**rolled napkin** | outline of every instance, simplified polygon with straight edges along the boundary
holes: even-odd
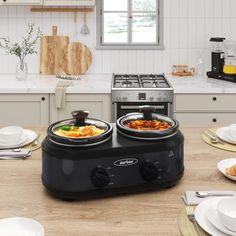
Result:
[[[66,88],[70,86],[73,86],[73,81],[59,81],[55,89],[55,104],[57,109],[62,108],[66,107],[65,106],[65,100]]]
[[[14,157],[15,158],[21,158],[29,156],[31,154],[31,150],[29,149],[11,149],[13,150],[7,149],[9,150],[0,150],[0,160],[3,159]]]
[[[196,192],[197,191],[186,191],[184,195],[182,197],[183,200],[186,205],[197,205],[206,199],[208,199],[212,197],[217,197],[215,196],[208,196],[203,198],[197,197]],[[208,191],[204,190],[206,191],[198,191],[200,192],[216,194],[233,194],[236,198],[236,192],[234,191],[218,190],[212,190]]]

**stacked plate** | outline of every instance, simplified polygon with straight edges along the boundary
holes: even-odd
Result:
[[[42,225],[37,221],[33,219],[29,218],[19,217],[10,217],[12,218],[8,218],[2,219],[0,221],[0,235],[5,236],[44,236],[44,229]]]
[[[216,236],[236,236],[236,232],[234,231],[229,230],[222,222],[221,218],[220,218],[218,210],[217,211],[218,204],[222,199],[227,197],[217,197],[215,198],[211,198],[206,200],[202,202],[196,207],[195,212],[195,217],[197,222],[205,231],[211,235]]]
[[[232,144],[236,144],[236,124],[232,124],[232,125],[225,127],[220,128],[216,130],[216,134],[220,139]]]
[[[37,134],[33,131],[28,129],[23,129],[22,127],[16,126],[9,126],[0,129],[0,149],[8,149],[21,147],[26,145],[32,142],[37,138]]]

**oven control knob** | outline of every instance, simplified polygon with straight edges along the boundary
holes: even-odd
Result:
[[[98,167],[93,170],[91,178],[92,178],[92,182],[96,187],[101,188],[106,187],[110,182],[110,178],[108,173],[106,169],[101,167]]]
[[[150,182],[154,181],[158,178],[160,173],[157,166],[153,163],[149,161],[144,162],[141,166],[140,171],[141,175],[145,181]]]

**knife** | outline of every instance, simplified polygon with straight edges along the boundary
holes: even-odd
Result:
[[[219,139],[218,136],[209,129],[209,130],[206,131],[209,136],[214,139],[217,140],[218,143],[223,144],[225,143]]]

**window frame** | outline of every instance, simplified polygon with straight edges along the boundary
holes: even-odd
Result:
[[[156,19],[157,27],[157,42],[155,43],[131,43],[133,44],[127,43],[103,43],[103,37],[104,33],[103,31],[104,29],[103,24],[104,10],[103,6],[104,0],[97,0],[96,9],[97,7],[96,16],[96,32],[97,30],[96,36],[97,34],[96,43],[96,49],[101,50],[105,50],[109,49],[114,50],[138,50],[136,49],[143,50],[162,50],[164,49],[163,40],[163,0],[156,0],[157,2],[157,9],[156,11],[157,15]],[[129,19],[128,24],[128,28],[131,29],[131,22]],[[129,38],[131,33],[133,32],[128,32],[128,36]],[[130,2],[127,4],[131,4],[131,0],[127,0]],[[141,11],[137,11],[137,13],[143,12]]]

